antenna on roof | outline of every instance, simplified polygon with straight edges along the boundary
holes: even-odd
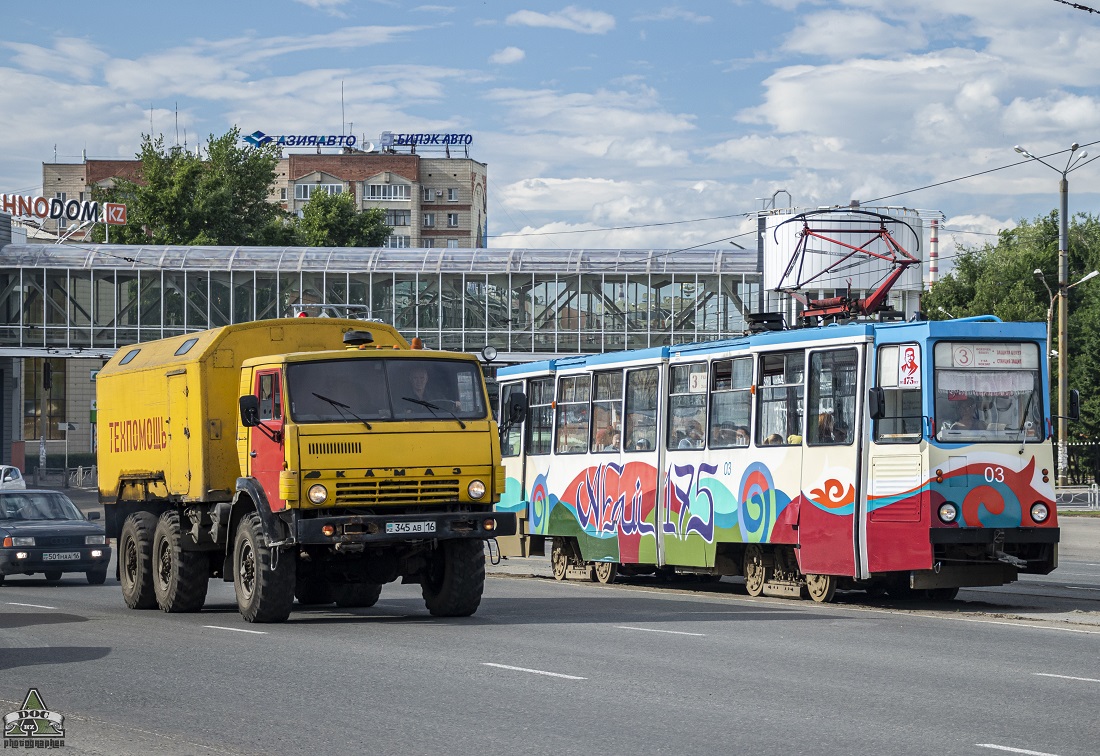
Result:
[[[179,144],[179,136],[178,113],[178,102],[174,103],[175,127],[175,144],[178,148]]]
[[[345,135],[345,129],[347,125],[345,118],[344,101],[344,82],[345,81],[341,80],[341,136]]]

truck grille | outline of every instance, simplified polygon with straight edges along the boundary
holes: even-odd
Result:
[[[336,499],[338,504],[373,503],[407,503],[457,501],[459,497],[459,481],[455,479],[430,479],[423,479],[340,482],[336,483]]]
[[[336,455],[357,454],[361,453],[361,442],[312,442],[308,444],[308,453],[312,455]]]

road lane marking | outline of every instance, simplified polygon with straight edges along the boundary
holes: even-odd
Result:
[[[1058,756],[1055,754],[1031,750],[1015,748],[996,744],[976,744],[977,747],[981,747],[1019,754],[1024,754],[1030,756]]]
[[[8,605],[26,607],[34,608],[51,609],[56,609],[56,607],[50,606],[39,605],[24,603],[8,602]]]
[[[216,626],[206,625],[205,628],[222,630],[253,634],[268,634],[264,631],[258,631],[246,629],[221,626]]]
[[[1075,590],[1083,590],[1096,591],[1100,591],[1100,588],[1089,587],[1069,586],[1063,586],[1063,588]]]
[[[482,663],[483,665],[507,670],[524,672],[553,677],[574,680],[587,680],[587,678],[546,671],[494,663]]]
[[[1046,673],[1032,673],[1035,675],[1070,680],[1092,682],[1100,683],[1100,679],[1077,677],[1054,674]]]
[[[693,636],[701,637],[705,637],[705,634],[699,633],[666,630],[646,628],[630,626],[616,626],[617,629],[632,630],[659,633]]]

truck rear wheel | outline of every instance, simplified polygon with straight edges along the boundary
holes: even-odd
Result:
[[[295,567],[294,558],[291,553],[280,554],[265,545],[260,518],[257,513],[251,512],[243,517],[239,524],[234,543],[234,587],[239,610],[243,618],[249,622],[282,622],[288,618],[294,599]]]
[[[203,552],[187,551],[182,550],[180,519],[178,512],[170,510],[164,512],[158,520],[153,539],[152,558],[153,586],[157,603],[164,612],[195,612],[201,610],[205,602],[209,581],[207,557]]]
[[[336,605],[345,608],[360,608],[371,607],[378,601],[382,587],[380,583],[349,583],[332,586]]]
[[[432,616],[470,616],[477,610],[483,593],[485,577],[485,565],[484,548],[481,540],[448,540],[440,543],[436,549],[422,584],[422,594],[427,608]]]
[[[129,515],[123,525],[119,539],[118,557],[119,561],[119,577],[125,603],[130,609],[150,609],[158,606],[153,586],[152,561],[152,549],[153,535],[157,521],[155,516],[150,512],[140,511]]]

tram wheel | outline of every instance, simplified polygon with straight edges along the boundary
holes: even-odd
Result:
[[[837,582],[836,577],[831,575],[809,574],[805,576],[807,592],[812,600],[818,603],[827,603],[832,602],[835,597]]]
[[[763,558],[763,550],[758,544],[751,544],[745,549],[743,572],[745,579],[746,592],[753,597],[761,596],[766,582],[766,569]]]
[[[593,567],[592,572],[595,581],[604,584],[610,584],[614,582],[618,573],[618,565],[613,562],[596,562]]]
[[[569,561],[568,556],[558,543],[555,543],[552,550],[551,557],[553,576],[555,580],[562,581],[566,579]]]
[[[958,586],[957,587],[943,588],[927,589],[926,593],[929,600],[938,601],[952,601],[957,597],[959,590]]]

